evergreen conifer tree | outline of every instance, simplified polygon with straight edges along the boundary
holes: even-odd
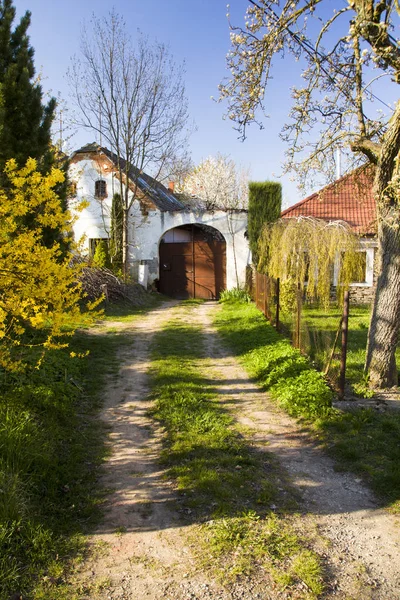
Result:
[[[110,253],[112,268],[115,273],[118,274],[122,273],[123,261],[122,251],[123,247],[123,202],[120,194],[115,193],[112,199],[111,222],[110,249]]]
[[[50,172],[52,166],[58,166],[67,175],[65,160],[61,160],[51,142],[51,127],[55,116],[56,102],[55,98],[51,98],[47,104],[43,104],[43,94],[41,86],[35,79],[34,54],[27,32],[31,22],[31,13],[27,11],[16,26],[14,26],[16,11],[12,0],[0,0],[0,179],[0,185],[3,189],[8,187],[8,180],[4,173],[4,168],[7,161],[13,158],[21,169],[29,158],[34,158],[37,162],[37,170],[44,175]],[[61,232],[48,228],[43,231],[43,240],[46,246],[50,246],[58,240],[65,249],[67,242]],[[68,182],[67,180],[56,189],[64,211],[67,206],[67,192]]]
[[[108,243],[106,239],[101,239],[96,245],[95,251],[93,257],[93,263],[96,267],[101,268],[105,268],[109,269],[111,265],[110,260],[109,252]]]
[[[34,81],[35,71],[33,58],[34,50],[30,45],[27,33],[31,20],[31,14],[28,10],[13,30],[13,25],[16,11],[11,0],[1,0],[0,5],[0,83],[3,104],[2,117],[3,125],[0,132],[0,170],[3,174],[5,162],[13,157],[21,168],[29,157],[36,159],[40,171],[47,172],[55,160],[51,145],[51,126],[53,121],[56,104],[56,100],[52,97],[46,106],[42,104],[43,95],[41,86]]]
[[[282,198],[282,190],[280,182],[266,181],[264,182],[249,182],[248,228],[249,243],[253,256],[253,264],[258,265],[259,258],[258,243],[264,225],[275,221],[280,217]]]

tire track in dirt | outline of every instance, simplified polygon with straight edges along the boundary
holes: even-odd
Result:
[[[198,598],[197,592],[205,599],[231,600],[215,582],[206,581],[201,575],[194,575],[195,565],[186,542],[190,526],[184,526],[176,505],[173,484],[165,479],[165,473],[158,463],[161,450],[163,433],[147,415],[150,406],[148,380],[151,344],[154,334],[162,329],[163,325],[174,317],[187,318],[189,311],[171,300],[132,324],[108,323],[105,329],[117,326],[120,332],[132,335],[133,343],[120,354],[121,366],[117,381],[110,382],[106,394],[101,418],[109,430],[109,443],[111,454],[105,465],[101,483],[108,492],[104,517],[101,524],[89,540],[93,550],[91,558],[83,565],[76,577],[75,586],[80,598],[89,600],[150,600],[188,598]]]
[[[149,408],[148,371],[150,367],[150,345],[155,333],[173,318],[204,328],[205,338],[204,372],[208,372],[216,391],[240,424],[250,427],[249,442],[260,452],[274,452],[302,495],[302,512],[297,522],[298,531],[315,531],[314,542],[317,550],[325,559],[332,583],[323,598],[386,600],[400,599],[399,565],[400,551],[398,530],[394,518],[378,508],[373,495],[352,475],[335,472],[333,464],[298,425],[273,405],[223,345],[211,322],[218,305],[211,302],[191,309],[168,302],[132,324],[118,325],[119,330],[133,335],[133,344],[121,353],[121,370],[117,381],[111,381],[107,390],[102,418],[109,428],[110,457],[106,464],[102,484],[110,490],[102,523],[90,539],[92,544],[100,547],[84,565],[77,577],[76,586],[80,598],[89,600],[275,600],[289,598],[286,593],[261,587],[257,581],[243,580],[226,590],[199,570],[192,557],[188,540],[198,524],[187,524],[181,517],[172,482],[167,481],[158,461],[164,432],[146,415]]]
[[[335,471],[334,463],[299,425],[276,406],[248,377],[244,369],[222,344],[212,323],[212,317],[218,308],[218,304],[204,304],[199,309],[199,316],[207,336],[207,347],[213,365],[210,369],[217,393],[222,394],[239,409],[237,415],[238,422],[255,430],[253,441],[256,449],[271,452],[277,456],[289,475],[293,485],[301,493],[303,513],[298,525],[309,530],[314,527],[318,532],[315,541],[326,560],[328,569],[334,577],[332,588],[327,596],[377,600],[395,600],[400,598],[400,538],[399,519],[380,508],[375,496],[355,475]]]

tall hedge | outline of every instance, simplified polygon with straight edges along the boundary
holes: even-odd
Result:
[[[122,273],[123,259],[123,202],[120,194],[115,193],[112,198],[111,221],[110,252],[111,263],[113,271],[118,274]]]
[[[271,181],[263,182],[249,182],[249,189],[248,226],[249,245],[253,255],[253,264],[258,265],[258,241],[262,228],[265,223],[270,223],[278,219],[281,213],[282,195],[282,187],[280,183]]]

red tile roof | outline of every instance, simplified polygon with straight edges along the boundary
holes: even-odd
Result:
[[[282,212],[280,217],[285,218],[304,216],[309,216],[327,221],[340,220],[346,221],[355,232],[361,235],[371,235],[376,234],[376,206],[372,191],[374,173],[372,168],[361,167],[348,174]]]

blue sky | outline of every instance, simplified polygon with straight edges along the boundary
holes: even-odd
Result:
[[[138,28],[144,33],[168,45],[176,61],[186,61],[186,90],[189,101],[190,116],[195,122],[197,130],[191,137],[191,151],[194,162],[198,163],[201,159],[218,152],[230,155],[235,161],[249,168],[252,180],[276,179],[281,173],[285,145],[279,140],[279,132],[289,109],[290,88],[293,81],[286,69],[277,69],[274,98],[267,108],[271,118],[265,119],[265,129],[260,132],[256,126],[250,128],[247,140],[241,143],[230,121],[223,118],[226,107],[211,100],[211,96],[218,96],[218,83],[227,75],[225,57],[230,45],[226,0],[115,0],[113,4],[117,12],[123,14],[133,36]],[[88,22],[94,12],[98,18],[109,14],[112,4],[104,0],[14,0],[18,18],[28,9],[32,14],[32,23],[29,31],[31,43],[35,50],[35,63],[37,71],[41,70],[43,75],[43,88],[56,96],[59,92],[68,101],[69,91],[66,73],[74,54],[78,54],[83,20]],[[230,7],[233,23],[242,23],[247,4],[246,0],[231,0]],[[282,180],[285,203],[291,204],[300,199],[296,186],[287,177]],[[71,145],[77,148],[96,137],[86,131],[76,135]]]
[[[218,97],[218,85],[227,74],[225,58],[230,46],[226,0],[116,0],[111,4],[105,0],[14,0],[18,18],[27,10],[32,11],[32,24],[30,30],[31,43],[35,50],[35,68],[43,74],[43,88],[56,96],[60,94],[68,102],[69,90],[66,74],[74,55],[78,54],[83,21],[88,23],[93,13],[98,17],[107,16],[112,6],[124,17],[133,37],[138,28],[151,38],[155,38],[168,45],[176,62],[186,61],[186,90],[189,101],[190,118],[196,123],[197,131],[191,136],[191,153],[195,163],[218,152],[229,155],[238,163],[250,168],[251,180],[277,179],[281,174],[284,157],[285,145],[279,138],[279,133],[287,118],[290,106],[290,88],[300,80],[300,68],[290,60],[278,60],[272,73],[274,80],[271,85],[266,105],[269,118],[264,119],[265,128],[260,131],[256,125],[249,128],[247,140],[241,142],[230,121],[222,119],[227,107],[211,100],[211,96]],[[283,186],[284,207],[290,205],[301,199],[295,183],[286,176],[280,179]],[[236,25],[242,24],[247,6],[247,0],[230,0],[231,22]],[[71,147],[76,148],[95,139],[95,135],[85,131],[75,136]]]

